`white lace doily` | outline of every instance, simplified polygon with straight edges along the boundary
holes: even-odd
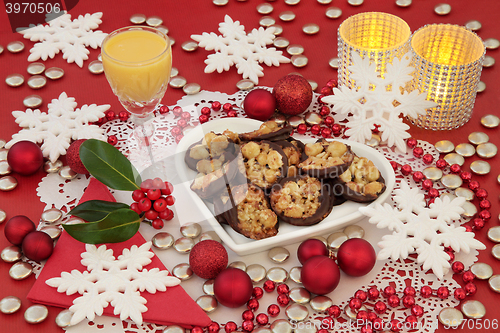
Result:
[[[336,305],[343,309],[357,290],[366,290],[373,285],[381,289],[390,284],[394,286],[400,297],[405,286],[412,286],[418,291],[422,285],[428,285],[435,289],[441,286],[446,286],[452,291],[460,286],[449,272],[440,282],[432,273],[424,272],[413,258],[404,262],[387,260],[377,262],[375,268],[368,274],[362,277],[348,277],[342,273],[340,287],[328,295]],[[178,121],[171,111],[165,115],[154,117],[155,135],[151,142],[151,152],[140,152],[136,143],[127,140],[132,128],[132,123],[115,120],[102,125],[107,135],[115,135],[118,139],[117,147],[128,156],[145,178],[150,166],[161,164],[168,172],[159,176],[175,184],[176,174],[170,157],[175,153],[176,143],[171,131]],[[48,208],[58,208],[67,212],[77,203],[89,181],[88,177],[80,176],[71,181],[64,180],[57,175],[50,174],[42,179],[37,190],[38,195]],[[232,95],[216,92],[203,91],[198,94],[183,97],[177,104],[185,111],[190,112],[192,117],[188,127],[197,125],[202,106],[210,106],[213,101],[234,104],[239,116],[243,116],[243,111],[237,107],[242,103],[247,92],[239,92]],[[140,326],[116,318],[100,317],[93,322],[84,321],[76,326],[65,328],[70,333],[91,332],[120,332],[155,332],[166,327],[153,324],[144,324]],[[434,332],[437,328],[437,315],[442,308],[458,306],[459,302],[451,296],[444,300],[434,296],[424,299],[417,291],[416,303],[425,309],[418,329],[411,332]],[[294,244],[286,247],[293,256],[283,264],[272,263],[265,252],[242,257],[229,250],[229,262],[242,261],[248,265],[260,263],[267,269],[278,266],[288,269],[299,265],[295,255],[299,244]],[[410,154],[402,154],[382,146],[377,148],[386,157],[401,164],[409,164],[413,170],[423,170],[426,166],[421,160]],[[208,315],[221,325],[231,320],[241,325],[241,314],[244,308],[230,309],[220,305],[214,312]],[[188,262],[188,256],[170,249],[165,251],[154,251],[170,271],[176,264]],[[365,238],[373,244],[377,243],[388,230],[378,229],[365,219],[356,223],[365,229]],[[203,294],[202,287],[205,280],[195,276],[187,281],[183,281],[181,285],[194,300]],[[394,318],[403,322],[411,311],[401,306],[396,308],[389,308],[386,314],[381,316],[385,323]],[[175,218],[167,223],[163,231],[169,232],[176,238],[181,236],[179,229],[179,216],[176,212]],[[269,304],[276,304],[277,292],[265,294],[256,313],[265,312]],[[467,254],[457,253],[456,259],[462,261],[467,268],[477,260],[477,250]],[[434,156],[435,161],[439,155],[432,144],[419,140],[419,146]],[[143,222],[140,231],[148,241],[157,231]],[[310,314],[306,322],[315,322],[328,315],[322,312],[316,313],[308,306]],[[189,203],[176,196],[175,211],[185,210]],[[336,332],[359,332],[359,327],[346,325],[336,328]],[[131,203],[130,193],[115,192],[115,196],[119,201]],[[417,186],[409,176],[405,177],[397,173],[397,183],[404,179],[413,186]],[[226,113],[222,111],[212,111],[211,119],[222,118]],[[315,93],[315,99],[309,110],[318,111],[320,107]],[[300,286],[288,279],[287,285],[291,288]],[[205,231],[210,230],[207,223],[199,222]],[[278,318],[285,318],[283,307]],[[437,186],[443,194],[444,187]],[[344,321],[349,318],[342,314]],[[276,318],[270,318],[271,323]]]

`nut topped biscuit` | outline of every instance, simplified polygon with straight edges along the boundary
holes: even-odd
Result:
[[[275,120],[270,120],[265,122],[260,125],[259,129],[250,132],[239,134],[239,138],[244,141],[259,140],[267,140],[269,141],[284,140],[288,138],[293,130],[293,129],[290,125],[285,123],[279,125]]]
[[[244,161],[246,172],[246,176],[250,182],[264,189],[268,188],[285,176],[288,163],[287,157],[281,148],[277,145],[268,141],[262,141],[258,142],[254,141],[250,141],[241,145],[241,151]]]
[[[314,143],[309,143],[305,145],[305,154],[307,155],[307,159],[299,163],[298,167],[302,172],[318,178],[335,178],[342,174],[351,164],[354,157],[354,155],[351,150],[350,146],[338,141],[329,141],[322,139]]]
[[[347,199],[358,202],[369,202],[374,200],[385,191],[385,181],[377,168],[372,161],[364,157],[355,156],[353,161],[349,168],[339,177],[339,182],[344,185],[344,190],[342,195]]]

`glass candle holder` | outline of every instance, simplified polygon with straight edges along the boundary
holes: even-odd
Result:
[[[424,26],[415,32],[411,40],[411,47],[413,54],[412,65],[415,69],[412,80],[407,87],[409,91],[417,89],[422,93],[427,93],[427,100],[431,100],[439,105],[427,110],[425,115],[420,115],[417,119],[408,117],[411,123],[425,129],[438,130],[450,130],[464,125],[471,118],[486,49],[481,39],[474,33],[461,26],[448,24],[433,24]]]
[[[351,16],[341,23],[338,29],[338,56],[339,60],[338,75],[339,86],[346,86],[351,89],[356,88],[355,82],[350,77],[350,72],[348,68],[352,63],[352,52],[357,52],[362,58],[369,57],[371,63],[375,63],[377,72],[383,79],[387,64],[390,64],[395,57],[400,58],[405,54],[410,51],[409,43],[411,35],[411,31],[407,23],[399,17],[390,14],[379,12],[366,12]]]

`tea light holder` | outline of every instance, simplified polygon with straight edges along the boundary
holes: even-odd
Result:
[[[419,115],[417,119],[408,117],[409,121],[415,125],[425,129],[438,130],[449,130],[461,127],[471,118],[486,49],[480,37],[471,31],[462,26],[447,24],[433,24],[424,26],[415,32],[411,40],[411,49],[413,54],[412,65],[415,69],[412,80],[406,88],[410,91],[417,89],[422,93],[427,93],[427,100],[433,101],[439,105],[427,110],[425,115]]]
[[[386,71],[386,66],[391,63],[395,57],[400,59],[405,54],[410,51],[409,43],[411,35],[411,31],[407,23],[399,17],[390,14],[379,12],[366,12],[351,16],[341,23],[338,29],[338,56],[339,60],[338,75],[339,86],[346,86],[351,89],[356,89],[355,81],[350,76],[349,66],[352,65],[352,52],[357,52],[364,60],[367,56],[372,64],[376,64],[377,73],[383,78]]]

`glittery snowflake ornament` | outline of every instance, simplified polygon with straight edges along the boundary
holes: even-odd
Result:
[[[266,49],[266,45],[272,44],[275,37],[274,33],[275,27],[253,29],[247,36],[244,25],[240,25],[239,21],[234,21],[230,16],[226,15],[224,21],[219,24],[219,30],[223,36],[212,33],[204,33],[201,35],[191,35],[191,38],[199,43],[199,46],[204,48],[208,51],[214,50],[216,53],[208,55],[206,61],[205,73],[211,73],[216,70],[220,73],[229,70],[232,65],[236,66],[238,73],[243,75],[243,78],[248,78],[256,84],[258,84],[258,78],[263,76],[263,67],[258,64],[263,62],[268,66],[279,66],[280,63],[289,63],[291,60],[282,55],[282,51],[278,51],[274,47]]]
[[[391,64],[387,64],[383,79],[376,71],[376,64],[371,64],[368,57],[362,58],[357,52],[352,52],[353,65],[348,67],[351,72],[350,78],[355,81],[357,89],[350,89],[346,86],[333,89],[333,95],[322,97],[322,102],[333,104],[332,111],[345,115],[347,121],[345,134],[352,140],[363,143],[372,138],[372,131],[377,125],[381,135],[381,140],[387,143],[389,147],[395,146],[402,152],[406,152],[406,145],[405,140],[411,136],[407,131],[410,127],[403,122],[402,116],[408,116],[415,118],[426,113],[426,109],[434,107],[436,103],[426,100],[427,94],[421,94],[417,89],[410,92],[405,91],[405,86],[412,78],[413,67],[409,66],[411,59],[411,53],[407,53],[399,59],[395,57]]]
[[[146,242],[138,248],[135,244],[129,249],[124,249],[121,255],[116,260],[113,254],[113,250],[109,249],[104,244],[98,247],[86,243],[86,251],[81,254],[81,264],[87,267],[87,271],[81,272],[77,270],[61,273],[61,277],[52,278],[45,281],[50,287],[57,287],[58,292],[70,295],[77,293],[82,295],[74,300],[72,305],[69,309],[73,314],[70,325],[74,325],[86,318],[91,321],[98,315],[102,315],[104,309],[110,304],[114,309],[114,315],[120,315],[121,321],[129,318],[140,326],[143,322],[142,313],[147,311],[147,300],[139,293],[144,291],[153,294],[157,291],[166,291],[166,287],[171,287],[179,284],[181,280],[169,275],[168,271],[155,268],[148,270],[142,268],[150,263],[154,253],[150,250],[152,242]]]
[[[393,199],[397,207],[385,203],[384,205],[378,204],[372,207],[364,207],[359,209],[363,214],[369,217],[369,222],[377,225],[378,228],[387,228],[394,233],[383,236],[378,245],[382,248],[377,257],[380,259],[405,260],[409,254],[417,253],[417,261],[425,271],[430,269],[441,280],[450,268],[449,256],[445,251],[444,247],[450,247],[456,252],[463,251],[468,254],[471,250],[480,250],[485,249],[485,245],[475,239],[473,232],[467,232],[464,227],[457,226],[452,222],[460,219],[460,214],[464,212],[462,205],[466,200],[462,197],[457,197],[452,200],[447,196],[438,197],[427,209],[423,193],[417,187],[413,188],[403,180],[399,189],[394,190],[394,195]]]
[[[55,162],[60,155],[64,155],[72,140],[84,139],[88,139],[92,138],[102,140],[104,139],[104,131],[99,126],[90,124],[105,116],[105,112],[110,108],[110,105],[84,105],[80,108],[76,108],[77,104],[74,97],[68,97],[64,91],[57,99],[53,99],[48,105],[48,113],[41,112],[39,109],[22,111],[13,111],[12,115],[17,119],[14,121],[24,128],[17,133],[13,135],[11,140],[6,144],[6,148],[10,148],[14,144],[19,141],[26,140],[38,143],[42,143],[41,148],[44,156],[50,159],[51,162]]]
[[[88,59],[89,50],[86,47],[96,49],[101,46],[102,42],[107,35],[101,31],[94,31],[101,23],[102,12],[96,12],[98,13],[81,15],[77,18],[71,21],[71,15],[66,13],[54,19],[50,18],[48,25],[30,25],[30,27],[19,31],[25,38],[37,43],[30,49],[30,54],[28,61],[46,60],[52,58],[62,50],[63,58],[69,63],[76,63],[79,67],[83,67],[83,61]]]

